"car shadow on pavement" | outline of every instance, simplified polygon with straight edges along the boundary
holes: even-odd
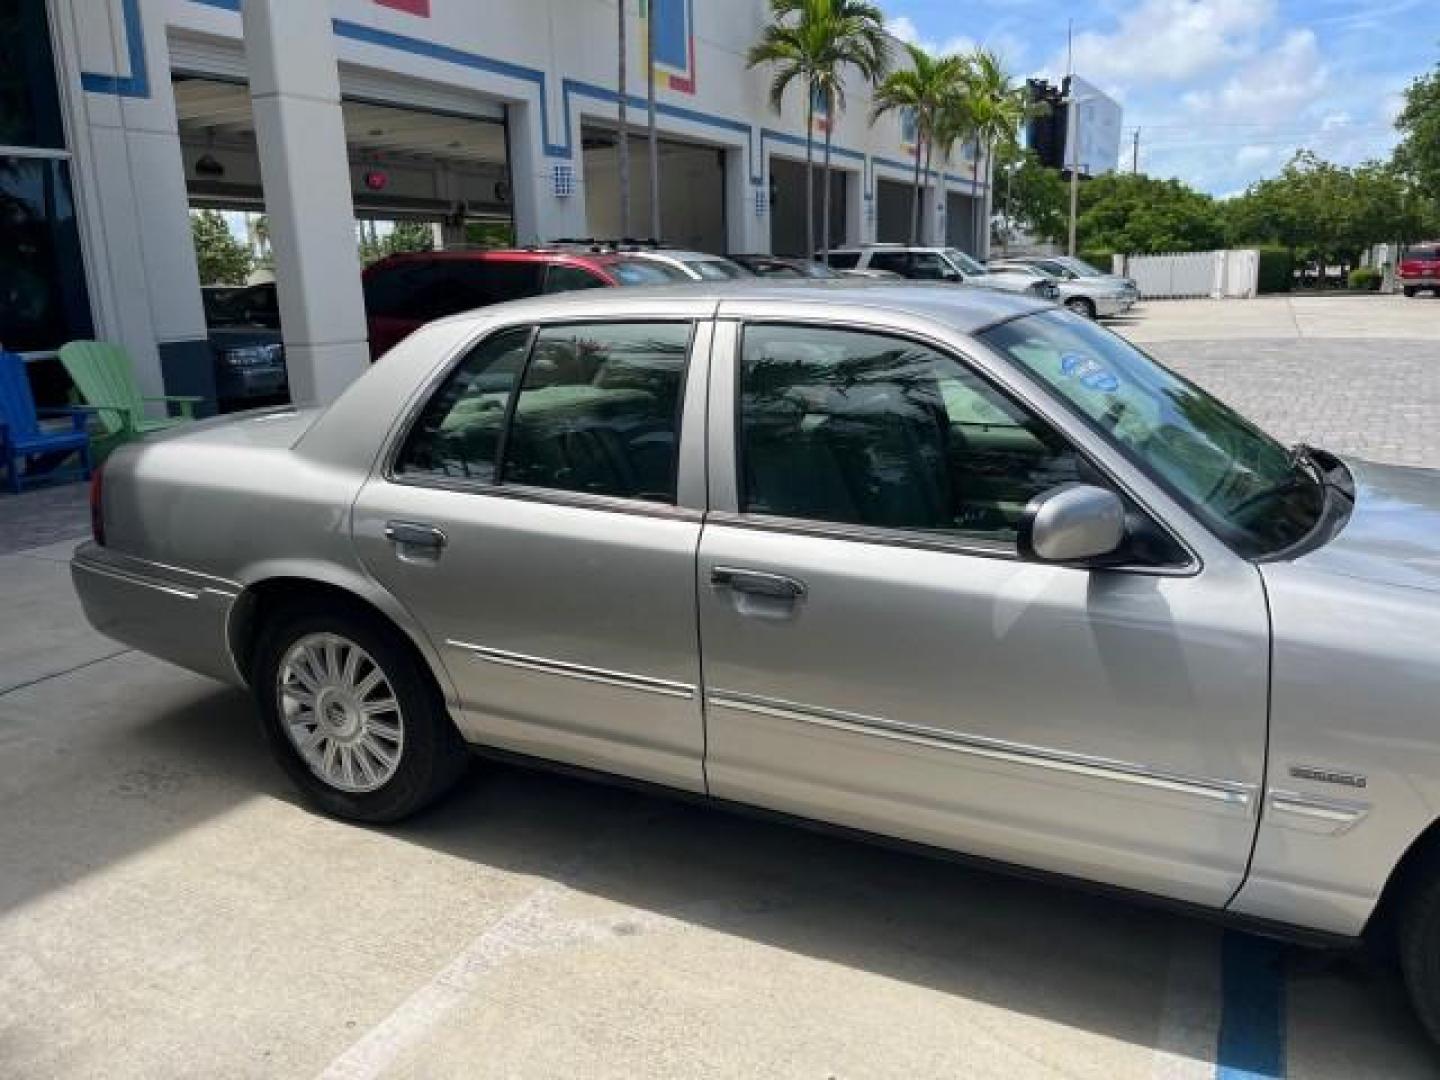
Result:
[[[1170,1013],[1196,1013],[1179,995],[1219,993],[1219,930],[1208,924],[1131,902],[1028,881],[647,792],[477,758],[456,792],[425,813],[399,825],[362,831],[501,871],[528,875],[580,897],[665,920],[667,933],[714,932],[1146,1048],[1196,1054],[1195,1046],[1166,1047],[1165,1038],[1196,1039]],[[79,815],[84,857],[55,859],[51,872],[0,886],[0,903],[7,907],[194,825],[258,796],[303,805],[265,749],[248,696],[237,690],[211,690],[198,680],[184,683],[168,706],[148,711],[138,722],[96,733],[131,759],[107,780],[100,804]],[[1333,965],[1359,963],[1293,949],[1286,964],[1313,978],[1332,979]],[[1365,1074],[1364,1061],[1320,1058],[1307,1077]],[[1393,981],[1352,965],[1344,978],[1369,984],[1385,1001],[1398,1000]],[[1177,957],[1197,967],[1199,985],[1176,984]],[[1412,1020],[1402,1016],[1389,1021],[1407,1039],[1417,1038]]]

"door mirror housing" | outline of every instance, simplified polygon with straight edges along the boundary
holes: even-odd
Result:
[[[1018,545],[1022,557],[1042,562],[1075,565],[1092,565],[1120,554],[1126,538],[1126,513],[1124,503],[1113,491],[1088,484],[1074,483],[1059,486],[1036,497],[1026,507],[1019,526]]]

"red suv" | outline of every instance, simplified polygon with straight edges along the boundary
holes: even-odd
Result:
[[[482,306],[542,294],[592,288],[673,283],[688,280],[680,273],[654,261],[638,259],[621,252],[590,253],[545,249],[425,252],[394,255],[372,264],[362,275],[371,357],[375,360],[426,322]]]
[[[1440,243],[1428,243],[1412,247],[1399,262],[1398,273],[1405,297],[1413,297],[1421,290],[1430,290],[1433,295],[1440,297]]]

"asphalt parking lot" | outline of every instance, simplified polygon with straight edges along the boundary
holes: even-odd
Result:
[[[1070,1078],[1435,1077],[1440,1061],[1410,1015],[1395,977],[1363,956],[1322,954],[1254,939],[1186,918],[607,786],[479,762],[455,797],[414,822],[382,830],[339,824],[305,810],[265,754],[246,696],[116,646],[85,627],[64,564],[85,523],[84,493],[70,488],[0,499],[0,1077],[523,1077]],[[1389,461],[1440,466],[1440,303],[1375,297],[1149,305],[1116,326],[1280,435]]]

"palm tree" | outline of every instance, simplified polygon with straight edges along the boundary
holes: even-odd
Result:
[[[628,42],[626,0],[618,0],[618,70],[617,74],[619,139],[617,144],[618,154],[620,212],[620,239],[628,238],[630,234],[630,200],[631,188],[627,101],[628,91]]]
[[[889,43],[883,29],[883,15],[877,6],[864,0],[770,0],[772,22],[764,28],[761,39],[750,48],[746,61],[751,68],[767,63],[775,68],[770,93],[772,108],[781,112],[786,89],[798,81],[806,91],[806,196],[807,256],[815,252],[813,131],[816,102],[823,104],[827,115],[824,156],[824,216],[822,256],[829,254],[831,222],[830,210],[832,133],[837,112],[845,107],[844,78],[847,68],[853,67],[872,84],[883,76],[889,63]]]
[[[988,226],[983,209],[985,200],[979,196],[978,184],[982,155],[988,177],[996,147],[1012,148],[1018,144],[1018,129],[1030,114],[1023,85],[1018,84],[1005,69],[1000,57],[989,49],[977,48],[968,56],[964,95],[972,114],[976,151],[972,175],[975,200],[977,258],[988,248]]]
[[[942,102],[935,119],[932,140],[933,154],[940,162],[937,184],[938,198],[948,200],[948,194],[945,167],[952,155],[957,143],[972,141],[975,137],[975,117],[963,78],[962,83]],[[941,242],[947,242],[947,238],[941,237]]]
[[[959,94],[965,66],[961,58],[953,56],[936,58],[917,45],[906,43],[911,63],[910,67],[892,72],[880,84],[875,93],[872,112],[872,121],[891,111],[907,111],[913,117],[916,133],[914,187],[910,239],[912,245],[918,243],[922,192],[922,170],[927,173],[933,155],[937,121],[948,104],[953,103]]]

